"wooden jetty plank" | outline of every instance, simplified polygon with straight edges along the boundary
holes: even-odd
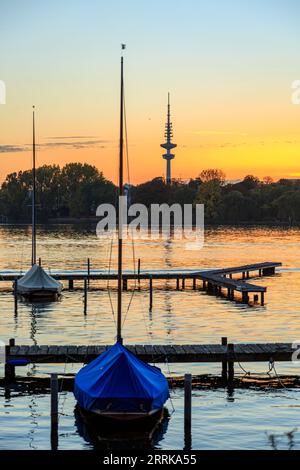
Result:
[[[172,345],[165,345],[164,348],[166,355],[170,356],[175,355],[176,355],[176,352]]]
[[[164,362],[166,358],[169,362],[223,362],[227,357],[227,347],[220,344],[194,344],[190,345],[127,345],[128,349],[135,352],[136,355],[142,359],[151,362]],[[59,346],[53,345],[31,346],[21,345],[12,347],[7,359],[27,359],[32,362],[46,363],[83,362],[89,362],[102,353],[110,346],[101,345],[83,346]],[[241,343],[235,344],[233,360],[244,362],[269,361],[271,357],[276,361],[291,361],[293,352],[292,344],[288,343],[261,343],[257,344],[253,343],[248,344]]]
[[[151,355],[155,354],[154,353],[154,349],[152,345],[144,345],[144,349],[145,347],[146,354]]]
[[[28,346],[20,346],[18,353],[18,355],[26,356],[28,352],[30,347]]]
[[[185,352],[182,346],[178,345],[173,345],[173,347],[177,355],[185,354]]]
[[[98,355],[97,354],[96,346],[89,345],[88,348],[88,355],[94,356]]]
[[[155,353],[156,353],[160,356],[164,357],[166,354],[164,347],[161,345],[154,345],[154,349]]]
[[[68,348],[69,346],[64,345],[59,347],[59,352],[62,357],[64,355],[67,356]]]
[[[76,346],[72,346],[72,345],[68,347],[68,355],[77,355],[78,353],[78,347]]]
[[[189,270],[191,269],[167,270],[144,270],[139,273],[139,279],[148,279],[151,277],[154,279],[175,279],[185,277],[185,279],[192,279],[196,277],[200,278],[208,274],[215,275],[222,275],[255,271],[273,269],[282,265],[280,262],[263,262],[259,263],[251,264],[240,266],[229,267],[218,269],[212,269],[204,271],[201,269]],[[58,280],[85,280],[87,275],[86,270],[56,271],[56,273],[52,268],[51,276]],[[99,269],[97,270],[90,270],[89,280],[117,280],[117,272],[112,272],[108,273],[104,270]],[[8,271],[0,271],[0,281],[12,281],[21,277],[23,274],[16,270],[12,270]],[[124,279],[128,280],[137,278],[136,272],[132,271],[125,271],[123,274]]]
[[[58,353],[59,347],[57,346],[52,345],[54,346],[49,346],[48,354],[51,355],[57,355]]]
[[[40,353],[41,355],[48,354],[49,348],[49,346],[47,345],[41,345],[39,346],[40,350]]]
[[[136,354],[141,355],[145,355],[146,353],[145,349],[143,345],[135,345],[136,353]]]
[[[31,345],[27,353],[29,355],[36,355],[40,354],[40,347],[36,345]]]
[[[18,354],[18,353],[20,349],[20,347],[18,346],[11,346],[10,349],[10,354],[13,355]]]
[[[78,346],[78,351],[77,349],[78,355],[84,356],[87,355],[87,346]]]

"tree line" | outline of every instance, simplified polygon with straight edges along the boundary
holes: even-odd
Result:
[[[197,178],[188,181],[174,180],[169,185],[160,177],[144,183],[127,187],[127,192],[130,203],[140,203],[149,207],[152,203],[161,204],[204,204],[206,223],[228,224],[251,223],[281,223],[296,224],[300,223],[300,181],[284,179],[274,182],[269,176],[262,180],[252,175],[248,175],[241,181],[234,183],[228,183],[224,173],[218,169],[208,169],[202,171]],[[110,181],[95,167],[87,164],[75,163],[70,163],[61,168],[56,165],[45,165],[36,169],[36,198],[38,221],[45,222],[51,218],[86,218],[95,216],[97,206],[103,203],[116,204],[118,192],[116,186]],[[9,222],[30,221],[31,211],[32,183],[32,170],[8,174],[0,189],[0,216],[7,218]]]

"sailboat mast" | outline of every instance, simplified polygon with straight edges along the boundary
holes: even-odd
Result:
[[[32,266],[37,263],[36,262],[36,156],[35,133],[35,106],[33,106],[33,166],[32,173],[33,177],[32,200]]]
[[[121,333],[122,325],[122,259],[123,251],[122,228],[122,224],[119,216],[118,227],[118,291],[117,314],[117,342],[122,344],[122,331]],[[124,94],[123,71],[123,54],[121,57],[121,78],[120,101],[120,130],[119,153],[119,208],[121,203],[124,192],[123,181],[123,122],[124,118],[123,114],[124,110]],[[126,48],[122,44],[122,49]],[[119,210],[119,215],[121,212]]]

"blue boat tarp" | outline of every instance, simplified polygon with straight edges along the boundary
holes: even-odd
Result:
[[[80,370],[75,377],[74,395],[81,407],[86,410],[91,411],[97,410],[115,412],[149,412],[153,410],[162,408],[169,397],[169,390],[167,380],[158,368],[145,363],[139,359],[121,344],[117,343],[116,344]]]

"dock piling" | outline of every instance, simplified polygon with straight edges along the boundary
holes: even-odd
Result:
[[[151,275],[149,278],[149,289],[150,295],[149,310],[152,311],[153,303],[153,280]]]
[[[86,279],[84,279],[84,315],[88,314],[87,313],[87,294],[88,280]]]
[[[243,292],[242,295],[242,303],[244,304],[248,304],[249,302],[249,297],[248,292]]]
[[[139,257],[138,262],[138,284],[140,290],[140,278],[141,264],[141,260]]]
[[[15,278],[14,285],[14,310],[16,316],[18,312],[18,280],[19,279]]]
[[[234,377],[234,344],[228,344],[227,348],[228,362],[228,382],[230,383],[233,381]]]
[[[88,282],[88,286],[90,282],[90,258],[87,258],[87,274],[88,278],[87,276]]]
[[[50,380],[51,398],[51,450],[57,450],[58,446],[58,377],[57,373],[52,373],[51,376]]]
[[[40,257],[39,259],[39,266],[43,265],[42,264],[42,261]]]
[[[196,277],[194,277],[193,280],[193,290],[196,290]]]
[[[222,379],[225,381],[223,382],[227,382],[228,366],[227,361],[223,361],[225,362],[222,362]],[[221,342],[222,346],[227,346],[228,341],[227,338],[228,337],[222,337]]]
[[[10,364],[6,362],[5,365],[5,381],[9,383],[10,382],[14,381],[15,377],[15,366]],[[6,346],[6,361],[9,356],[11,347],[15,346],[15,339],[13,338],[12,337],[9,341],[9,345]]]
[[[69,279],[69,290],[73,290],[74,288],[74,280],[73,279]]]
[[[185,374],[184,379],[184,440],[185,444],[184,449],[187,450],[191,449],[192,438],[191,434],[192,414],[192,374]]]

